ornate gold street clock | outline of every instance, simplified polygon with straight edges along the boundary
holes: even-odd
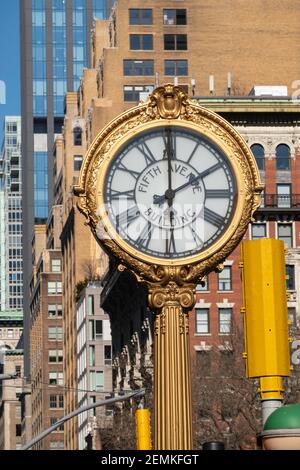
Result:
[[[95,236],[104,249],[121,261],[119,269],[129,268],[140,281],[147,282],[149,289],[149,305],[157,312],[155,326],[155,440],[157,449],[190,449],[192,436],[190,395],[188,326],[187,311],[194,307],[194,288],[208,272],[217,269],[238,244],[243,236],[254,212],[259,207],[261,186],[255,160],[245,142],[229,123],[216,114],[193,103],[179,87],[167,85],[155,90],[146,103],[126,111],[111,122],[98,135],[87,152],[80,175],[79,185],[74,189],[79,197],[78,207],[84,213]]]

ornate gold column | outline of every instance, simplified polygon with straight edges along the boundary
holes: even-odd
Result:
[[[194,285],[179,286],[174,282],[170,282],[164,287],[150,285],[149,294],[149,306],[157,312],[155,322],[154,353],[155,357],[154,378],[155,401],[154,408],[155,434],[155,450],[192,450],[192,417],[191,394],[190,351],[188,317],[187,313],[195,304]]]

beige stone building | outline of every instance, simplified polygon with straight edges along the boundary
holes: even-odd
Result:
[[[35,233],[32,244],[33,263],[34,269],[31,284],[30,306],[31,314],[31,375],[31,433],[33,438],[64,415],[63,334],[62,307],[62,266],[59,234],[61,233],[62,221],[62,206],[53,206],[46,226],[35,226]],[[56,450],[63,449],[63,426],[36,444],[35,449],[44,450]]]
[[[76,93],[69,93],[66,98],[66,113],[63,137],[56,140],[55,184],[57,201],[62,201],[63,215],[63,227],[61,235],[63,298],[64,356],[65,411],[66,414],[76,409],[78,404],[77,397],[78,380],[77,373],[77,349],[76,310],[76,294],[86,279],[94,279],[103,275],[107,268],[107,260],[94,240],[89,229],[85,226],[83,217],[76,208],[76,203],[72,189],[78,176],[84,154],[87,147],[85,127],[85,122],[78,112],[78,98]],[[78,445],[78,434],[77,417],[65,424],[65,445],[67,449],[76,449]]]
[[[170,82],[179,84],[192,96],[228,96],[247,95],[255,85],[286,85],[291,93],[298,86],[294,82],[300,75],[298,32],[300,10],[296,2],[274,0],[246,2],[242,0],[231,1],[173,0],[158,1],[146,0],[118,0],[110,20],[95,22],[91,42],[91,69],[85,69],[78,94],[69,92],[66,97],[66,111],[63,135],[57,139],[55,154],[55,203],[63,206],[63,227],[61,235],[62,261],[64,347],[65,414],[77,408],[77,398],[73,390],[78,386],[76,331],[76,288],[86,279],[98,277],[108,279],[115,284],[113,262],[107,276],[108,263],[106,257],[97,246],[76,207],[76,201],[72,192],[86,150],[100,130],[118,114],[146,99],[155,86]],[[149,312],[146,311],[144,293],[135,305],[144,309],[139,321],[132,324],[128,320],[126,332],[117,331],[119,345],[115,368],[116,383],[120,390],[130,386],[123,379],[130,369],[129,356],[138,343],[136,332],[143,326],[147,341],[151,342]],[[78,423],[75,419],[65,425],[65,449],[74,449],[78,448]]]
[[[17,374],[19,377],[9,380],[3,380],[0,384],[0,450],[15,450],[21,448],[21,405],[19,399],[22,390],[23,377],[23,349],[12,349],[6,351],[1,361],[3,360],[3,364],[1,364],[1,373],[6,374]]]
[[[24,371],[23,370],[23,351],[22,346],[23,318],[23,312],[5,310],[0,312],[0,374],[16,374],[16,378],[9,380],[0,380],[0,450],[13,450],[19,448],[21,444],[21,406],[19,399],[22,389]]]
[[[78,401],[78,407],[82,407],[100,400],[104,400],[112,397],[112,355],[111,332],[109,317],[100,306],[100,297],[102,289],[99,282],[95,281],[91,281],[80,291],[76,309],[77,341],[77,363],[78,391],[77,395]],[[93,448],[97,449],[97,431],[111,427],[113,410],[108,406],[102,406],[80,414],[78,417],[78,429],[79,449],[82,450],[87,447],[87,438],[89,435],[92,439]]]

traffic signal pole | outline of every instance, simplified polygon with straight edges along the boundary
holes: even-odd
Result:
[[[290,375],[289,341],[288,334],[288,317],[286,288],[285,255],[284,245],[282,241],[273,239],[260,239],[249,241],[243,241],[241,249],[242,261],[240,265],[242,269],[243,299],[244,304],[241,310],[244,316],[244,333],[245,351],[243,355],[246,363],[246,374],[248,378],[260,378],[260,395],[262,403],[262,414],[264,423],[272,412],[282,404],[284,388],[282,378]]]

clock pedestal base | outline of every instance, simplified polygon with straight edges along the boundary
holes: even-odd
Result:
[[[154,353],[155,357],[154,374],[155,405],[154,409],[155,429],[155,450],[192,450],[192,421],[191,396],[190,351],[188,317],[184,310],[192,308],[194,304],[194,295],[193,288],[179,287],[172,282],[165,288],[159,287],[150,291],[150,306],[156,309],[157,313],[155,324]]]

